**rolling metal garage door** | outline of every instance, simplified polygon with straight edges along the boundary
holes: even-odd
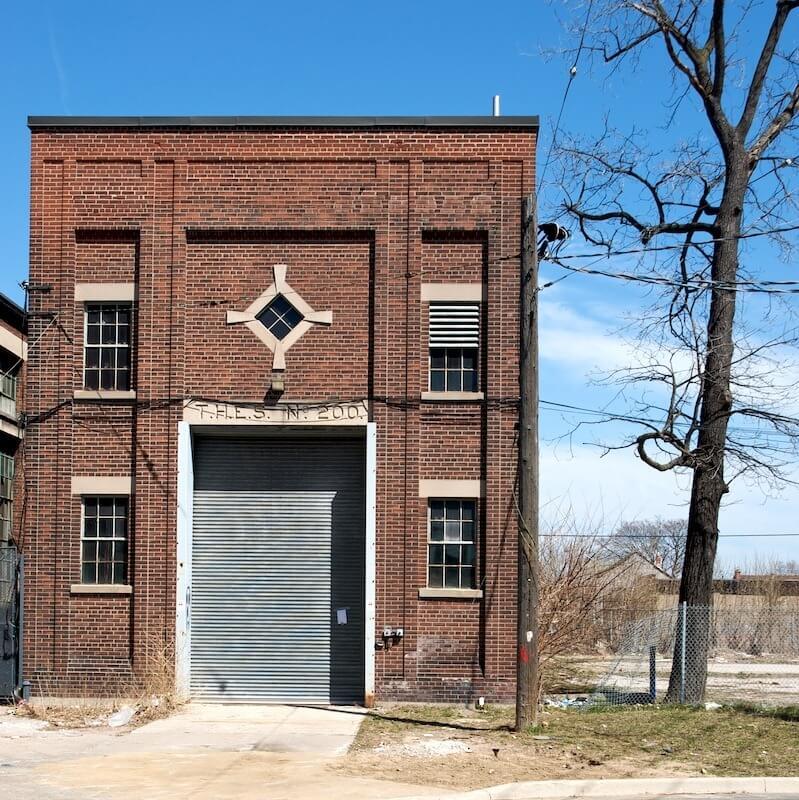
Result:
[[[279,701],[347,703],[363,702],[364,678],[365,455],[363,440],[275,437],[198,438],[194,444],[195,476],[192,550],[191,635],[191,693],[194,698],[207,701]]]

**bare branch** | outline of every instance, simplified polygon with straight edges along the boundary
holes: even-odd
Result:
[[[724,14],[725,0],[714,0],[713,10],[710,33],[706,47],[709,54],[711,45],[714,56],[714,62],[713,95],[720,100],[723,94],[726,69],[726,47],[724,27]]]
[[[762,154],[777,138],[795,117],[799,108],[799,82],[793,89],[784,106],[768,124],[748,150],[750,169],[752,171],[760,159]]]
[[[799,4],[799,0],[777,0],[775,14],[762,49],[751,81],[742,113],[736,128],[741,141],[745,140],[753,123],[757,109],[761,99],[765,82],[778,44],[785,24],[789,15]]]

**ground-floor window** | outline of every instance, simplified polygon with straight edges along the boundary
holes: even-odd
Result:
[[[0,454],[0,543],[7,542],[11,535],[12,517],[13,488],[14,480],[14,468],[15,462],[13,457],[6,454]]]
[[[436,588],[472,589],[475,584],[475,556],[476,500],[430,499],[428,507],[428,587]]]
[[[81,579],[83,584],[125,584],[127,580],[128,497],[118,497],[98,496],[83,498],[82,550],[81,559]]]
[[[0,545],[7,543],[11,536],[12,524],[12,501],[6,499],[0,498]]]

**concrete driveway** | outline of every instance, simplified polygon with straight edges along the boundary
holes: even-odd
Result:
[[[20,800],[190,800],[267,800],[328,797],[369,798],[442,793],[422,787],[343,775],[337,768],[357,732],[364,712],[358,709],[284,706],[189,705],[172,716],[131,730],[103,727],[76,730],[46,729],[37,720],[17,717],[0,708],[0,784],[3,796]]]

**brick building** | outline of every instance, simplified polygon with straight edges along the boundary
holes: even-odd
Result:
[[[25,504],[16,521],[26,560],[25,676],[41,691],[110,690],[149,670],[150,658],[168,653],[182,691],[201,699],[371,702],[372,697],[445,700],[512,697],[515,683],[516,520],[512,504],[516,457],[519,266],[522,199],[533,187],[537,118],[32,118],[31,281],[53,287],[30,295],[32,349],[28,367]]]
[[[0,549],[11,540],[15,479],[15,466],[22,435],[19,419],[22,398],[19,376],[26,357],[27,349],[25,337],[25,311],[5,295],[0,294]]]

